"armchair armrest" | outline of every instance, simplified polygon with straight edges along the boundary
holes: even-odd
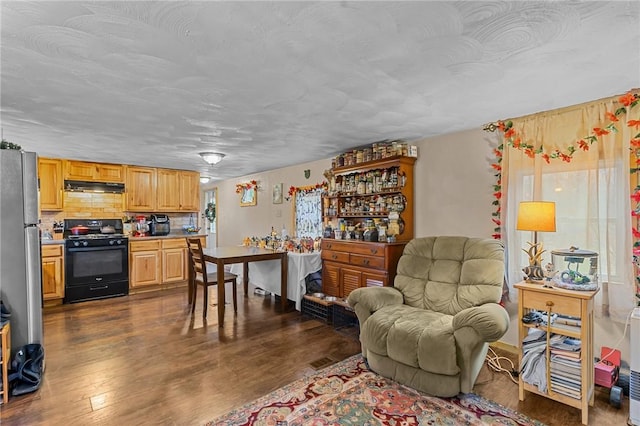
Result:
[[[364,287],[353,290],[349,295],[347,299],[348,304],[353,308],[358,318],[361,327],[367,319],[376,311],[385,306],[402,304],[404,300],[402,293],[394,287]]]
[[[503,307],[496,303],[488,303],[480,306],[465,309],[454,316],[452,325],[455,330],[465,327],[470,327],[482,338],[484,342],[491,342],[496,341],[506,333],[509,325],[509,317],[507,312]]]
[[[354,310],[366,310],[370,314],[385,306],[390,305],[402,304],[404,299],[402,293],[394,287],[364,287],[353,290],[349,295],[347,301]]]

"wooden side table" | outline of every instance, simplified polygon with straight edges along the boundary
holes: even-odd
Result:
[[[581,410],[583,424],[588,424],[588,407],[594,405],[594,351],[593,347],[594,329],[593,325],[594,317],[594,296],[600,290],[588,291],[575,291],[554,287],[548,288],[536,283],[521,282],[513,286],[519,290],[518,296],[519,334],[519,365],[522,366],[523,350],[523,340],[532,328],[537,328],[546,331],[546,374],[547,388],[546,392],[539,391],[537,386],[525,382],[520,373],[519,380],[519,399],[523,401],[527,391],[552,399]],[[561,335],[581,340],[581,348],[578,360],[580,374],[579,387],[572,396],[567,395],[568,392],[561,392],[558,386],[553,384],[551,378],[551,349],[549,343],[551,335]],[[549,324],[523,323],[522,318],[533,309],[545,313],[549,319],[554,314],[574,317],[578,326],[568,326],[557,321]]]

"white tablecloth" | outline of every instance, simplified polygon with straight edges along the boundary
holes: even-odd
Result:
[[[297,253],[289,252],[288,257],[287,298],[295,302],[297,310],[301,311],[301,300],[306,292],[306,288],[305,277],[309,274],[321,270],[322,266],[320,252],[306,253]],[[280,296],[280,260],[268,260],[266,261],[252,262],[248,264],[249,268],[249,282],[253,285]],[[239,276],[238,282],[242,282],[243,268],[242,264],[231,264],[231,272]]]

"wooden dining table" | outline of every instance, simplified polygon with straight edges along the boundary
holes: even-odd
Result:
[[[218,324],[221,328],[224,322],[225,304],[224,264],[243,263],[243,284],[245,297],[248,297],[248,281],[249,283],[248,263],[253,262],[278,259],[281,259],[281,306],[282,312],[285,312],[288,304],[287,293],[288,257],[287,252],[257,247],[237,246],[222,246],[224,247],[207,248],[203,248],[204,261],[216,264],[218,281],[217,285],[218,295]]]

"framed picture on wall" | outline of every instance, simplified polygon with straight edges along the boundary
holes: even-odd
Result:
[[[273,185],[272,200],[273,204],[279,204],[283,203],[283,183],[278,183]]]
[[[253,206],[257,204],[257,194],[256,187],[251,187],[249,188],[243,187],[241,193],[241,197],[240,206]]]

